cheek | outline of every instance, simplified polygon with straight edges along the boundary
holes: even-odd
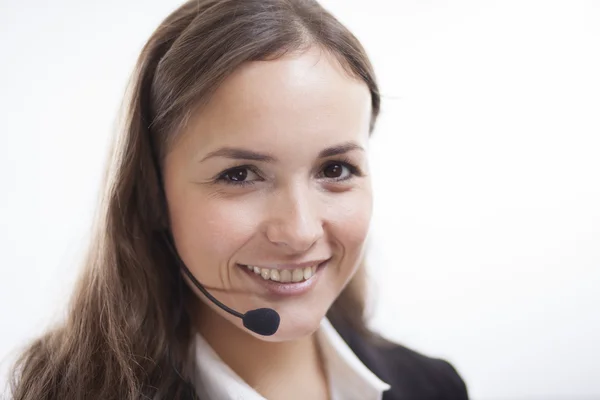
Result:
[[[358,192],[352,196],[347,196],[339,199],[332,205],[332,209],[328,223],[332,232],[333,239],[339,242],[344,247],[346,252],[350,253],[361,251],[369,230],[372,211],[372,197],[370,191],[365,190]]]
[[[208,198],[199,193],[186,196],[180,198],[170,206],[171,225],[180,254],[188,266],[204,279],[209,269],[199,267],[202,265],[225,266],[242,246],[250,240],[256,228],[256,223],[253,219],[254,213],[250,212],[238,202],[233,202],[220,198]]]

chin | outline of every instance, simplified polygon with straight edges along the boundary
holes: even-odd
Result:
[[[281,323],[279,328],[275,334],[271,336],[265,336],[255,335],[266,341],[278,342],[299,340],[310,336],[318,330],[322,320],[325,316],[326,310],[321,313],[317,313],[313,312],[309,313],[295,312],[286,312],[281,314]]]

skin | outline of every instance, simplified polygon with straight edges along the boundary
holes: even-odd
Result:
[[[181,136],[169,150],[164,165],[165,187],[172,232],[179,255],[196,278],[206,286],[217,299],[240,312],[263,307],[274,308],[281,316],[280,328],[274,336],[264,337],[246,330],[239,319],[217,308],[193,287],[199,299],[195,325],[220,357],[243,379],[269,399],[290,398],[290,392],[301,398],[327,398],[327,381],[314,334],[328,309],[352,277],[363,258],[372,210],[372,193],[367,154],[372,99],[365,83],[348,75],[334,57],[315,47],[307,51],[291,54],[277,60],[246,63],[230,76],[217,90],[209,103],[193,115]],[[254,265],[290,264],[330,258],[313,289],[301,295],[277,296],[269,293],[237,264]],[[274,159],[270,162],[210,155],[225,147],[233,147],[268,155]],[[355,147],[341,154],[319,158],[319,153],[325,149],[349,144]],[[240,181],[252,182],[243,186],[231,184]]]

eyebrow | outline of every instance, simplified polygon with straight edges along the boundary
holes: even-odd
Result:
[[[271,155],[240,148],[230,147],[224,147],[209,153],[199,162],[203,162],[210,158],[217,157],[223,157],[231,159],[249,160],[270,163],[277,163],[277,158]],[[318,158],[324,158],[344,154],[351,151],[358,150],[364,152],[364,148],[354,142],[345,142],[340,144],[326,148],[319,152]]]

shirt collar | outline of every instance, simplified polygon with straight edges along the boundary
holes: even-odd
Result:
[[[317,338],[325,363],[325,367],[328,375],[331,400],[348,399],[380,400],[384,391],[388,390],[390,386],[381,380],[363,364],[341,337],[327,319],[324,317],[317,332]],[[196,363],[196,374],[194,383],[201,398],[230,400],[266,400],[245,382],[226,364],[219,357],[201,335],[197,332],[194,343],[194,355],[197,360],[203,360]]]

